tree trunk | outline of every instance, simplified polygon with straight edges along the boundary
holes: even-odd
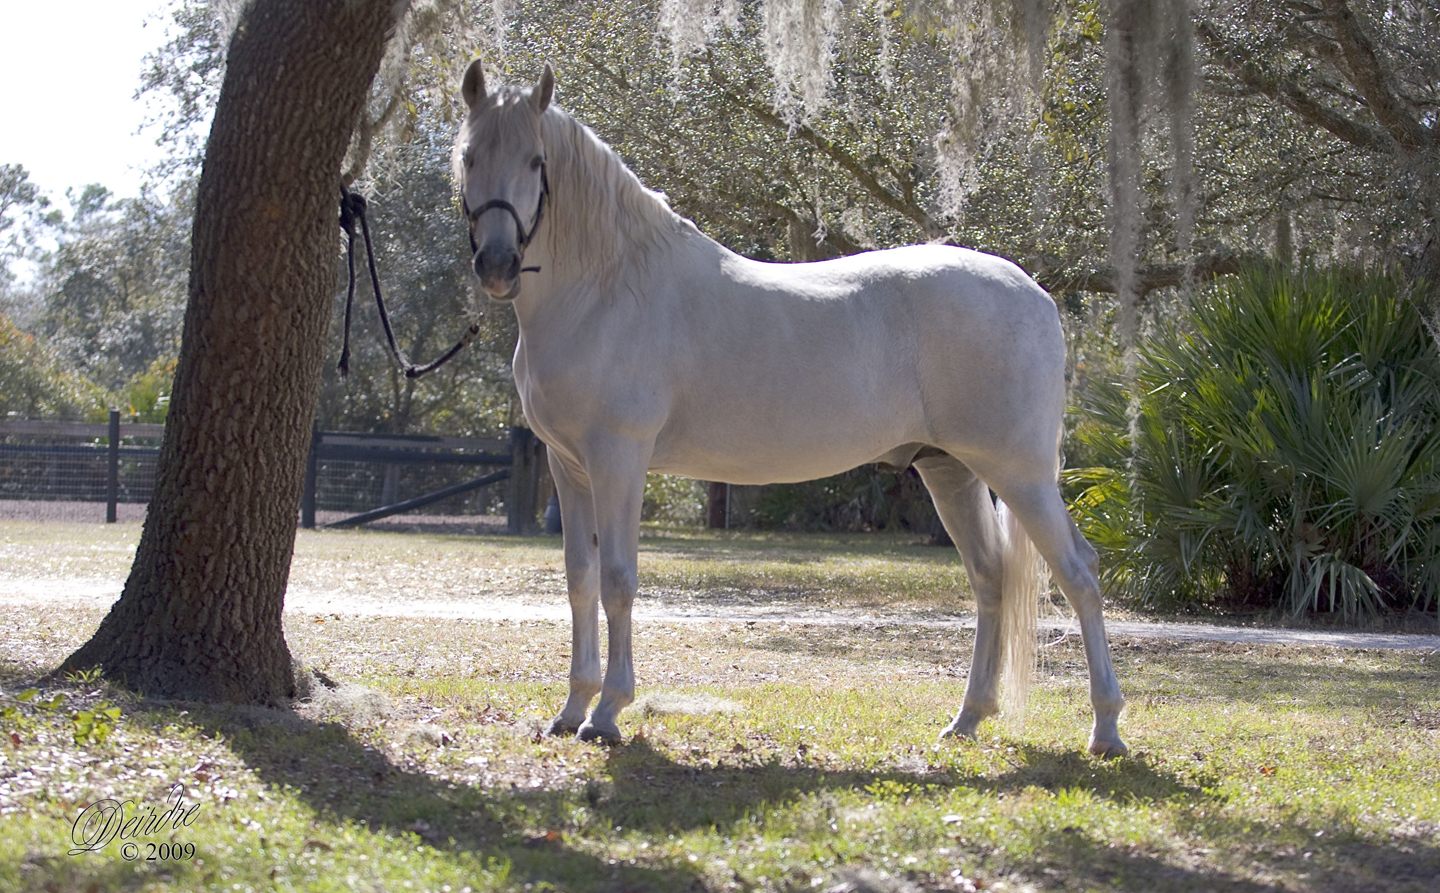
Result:
[[[280,619],[294,541],[306,454],[318,397],[330,301],[335,286],[338,186],[344,155],[389,37],[407,4],[393,0],[314,3],[256,0],[244,12],[230,44],[225,78],[212,125],[198,192],[183,339],[155,488],[134,564],[122,594],[91,640],[68,658],[61,670],[100,666],[108,678],[157,696],[277,705],[293,695],[295,681]]]

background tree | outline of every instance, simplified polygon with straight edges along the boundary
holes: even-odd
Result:
[[[66,367],[51,349],[14,323],[8,316],[0,311],[0,417],[31,418],[42,417],[81,420],[98,420],[104,417],[106,406],[105,393],[83,376]]]
[[[182,193],[163,201],[150,192],[133,199],[115,199],[103,186],[91,185],[72,198],[73,215],[54,224],[57,246],[45,255],[33,288],[40,305],[37,333],[63,352],[70,364],[104,388],[114,390],[161,359],[176,356],[184,298],[188,241],[184,231],[191,204]]]
[[[1440,289],[1440,155],[1440,58],[1433,50],[1440,41],[1440,5],[1431,0],[1267,0],[1246,5],[1210,3],[1197,29],[1209,59],[1216,88],[1239,95],[1242,115],[1265,114],[1279,125],[1271,130],[1288,143],[1301,134],[1312,146],[1307,154],[1292,154],[1287,177],[1273,179],[1269,197],[1277,216],[1277,242],[1294,243],[1293,229],[1322,228],[1329,217],[1346,230],[1342,244],[1365,260],[1400,259],[1411,279],[1426,281],[1433,299]]]
[[[29,178],[29,173],[22,165],[0,164],[0,312],[14,315],[17,311],[26,309],[18,305],[18,296],[13,290],[16,283],[15,265],[19,262],[32,259],[38,250],[39,232],[48,221],[49,201]]]

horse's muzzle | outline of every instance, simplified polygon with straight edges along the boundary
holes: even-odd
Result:
[[[474,269],[482,288],[492,300],[504,301],[513,299],[518,293],[521,260],[519,252],[507,246],[487,245],[475,254],[473,261]]]

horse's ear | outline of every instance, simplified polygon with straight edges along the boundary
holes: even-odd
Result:
[[[546,63],[539,81],[531,92],[531,100],[537,112],[544,112],[549,105],[553,97],[554,87],[554,76],[550,65]]]
[[[469,64],[464,75],[461,89],[463,98],[469,108],[472,112],[481,101],[485,99],[487,95],[482,63],[479,58],[475,58]]]

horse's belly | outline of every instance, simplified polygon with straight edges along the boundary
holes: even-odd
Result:
[[[844,436],[818,437],[800,427],[786,431],[753,427],[736,426],[725,430],[710,431],[707,436],[674,436],[676,432],[663,432],[656,442],[650,466],[652,471],[732,484],[764,484],[800,482],[830,476],[876,460],[905,439],[902,431],[891,428],[883,432],[851,429]]]
[[[803,456],[791,454],[774,461],[763,460],[750,462],[718,461],[709,459],[690,461],[683,457],[658,458],[652,463],[651,470],[663,474],[673,474],[700,480],[746,485],[793,483],[812,480],[837,474],[874,460],[874,456],[857,460],[850,458],[838,459],[833,456]]]

